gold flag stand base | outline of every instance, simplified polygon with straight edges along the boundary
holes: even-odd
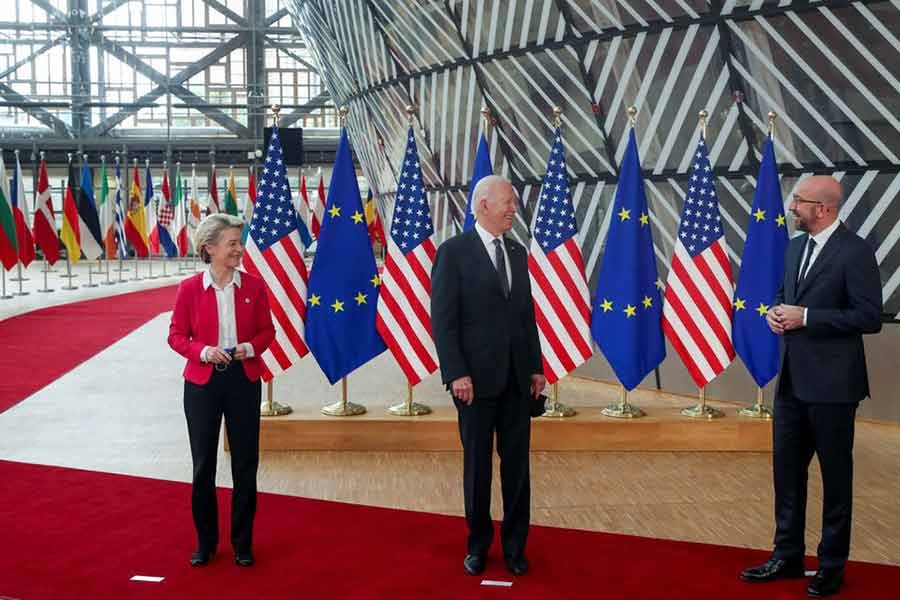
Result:
[[[408,395],[406,401],[390,406],[387,410],[388,413],[395,416],[419,416],[429,414],[433,411],[429,406],[421,403],[413,402],[413,387],[408,384]]]
[[[625,419],[631,419],[645,417],[645,412],[639,408],[630,404],[627,399],[628,391],[622,386],[621,391],[622,400],[617,404],[612,404],[601,410],[601,414],[607,417]]]
[[[700,388],[699,393],[700,403],[694,406],[686,408],[681,411],[681,415],[692,418],[699,419],[706,419],[710,420],[718,418],[724,417],[724,412],[716,408],[707,405],[705,398],[705,388]]]
[[[540,416],[551,418],[565,418],[575,416],[577,413],[575,409],[558,402],[558,386],[556,382],[552,386],[552,398],[550,403],[545,406],[545,412]]]
[[[748,418],[771,420],[773,415],[771,410],[767,407],[765,405],[763,401],[763,389],[758,387],[757,402],[754,406],[742,408],[738,412],[738,416]]]
[[[347,401],[347,377],[341,379],[342,385],[342,400],[325,406],[320,409],[322,413],[329,416],[356,416],[366,413],[366,408],[362,405]]]
[[[267,384],[267,390],[266,399],[261,402],[260,411],[260,415],[263,417],[272,417],[288,415],[293,412],[293,408],[288,405],[277,402],[273,400],[273,385],[271,380]]]

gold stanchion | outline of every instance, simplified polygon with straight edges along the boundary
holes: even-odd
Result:
[[[761,419],[772,420],[772,413],[770,409],[764,405],[763,390],[760,386],[757,390],[757,400],[755,405],[751,407],[746,407],[737,411],[740,417]]]
[[[273,400],[273,384],[271,380],[266,385],[266,397],[261,403],[260,412],[261,416],[268,417],[283,416],[292,413],[292,408],[288,405],[277,402]]]
[[[628,392],[624,386],[620,386],[621,400],[618,404],[609,404],[606,408],[602,409],[601,414],[608,417],[629,419],[638,418],[645,416],[644,411],[639,408],[632,405],[628,402]]]
[[[563,404],[558,401],[558,383],[554,383],[552,386],[551,401],[549,405],[545,407],[545,411],[541,417],[547,417],[562,418],[575,416],[576,410]]]
[[[431,408],[424,404],[413,402],[413,386],[408,384],[408,392],[406,401],[392,406],[387,409],[389,413],[395,416],[417,416],[429,414],[432,412]]]
[[[684,409],[680,412],[684,416],[692,418],[702,418],[709,419],[720,418],[724,416],[724,412],[716,408],[707,405],[705,395],[705,387],[701,387],[699,390],[699,404]]]
[[[338,402],[322,407],[321,412],[326,415],[331,416],[354,416],[366,413],[366,408],[359,404],[348,402],[347,397],[347,377],[341,379],[342,389],[342,400]]]

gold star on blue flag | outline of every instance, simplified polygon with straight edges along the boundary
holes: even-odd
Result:
[[[651,231],[647,218],[631,218],[631,215],[649,216],[644,183],[634,130],[631,128],[622,164],[612,212],[620,217],[611,219],[605,249],[600,268],[593,306],[591,328],[592,335],[626,390],[633,390],[665,357],[665,346],[661,324],[662,306]]]
[[[386,347],[375,327],[377,300],[379,290],[377,269],[365,219],[354,219],[351,215],[364,214],[346,130],[343,129],[340,140],[326,203],[326,213],[334,216],[324,219],[318,238],[316,254],[309,278],[307,312],[305,331],[307,345],[328,379],[333,384],[384,351]]]
[[[784,269],[784,255],[789,240],[784,225],[783,202],[771,136],[765,141],[742,258],[742,262],[734,297],[736,306],[757,307],[753,310],[736,310],[734,314],[733,337],[735,349],[758,385],[763,388],[777,373],[779,368],[779,342],[777,337],[768,327],[765,317],[767,308],[773,304],[782,280]],[[755,215],[765,215],[760,219]]]

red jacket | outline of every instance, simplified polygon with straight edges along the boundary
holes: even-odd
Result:
[[[218,311],[214,288],[203,289],[203,272],[182,280],[178,287],[168,340],[169,346],[188,360],[183,373],[185,379],[198,385],[204,385],[210,380],[214,364],[202,362],[200,356],[204,346],[218,346]],[[257,381],[263,369],[260,357],[274,339],[275,335],[265,286],[261,279],[241,271],[241,287],[234,286],[234,301],[237,339],[238,343],[250,342],[254,350],[254,357],[243,360],[242,365],[249,381]]]

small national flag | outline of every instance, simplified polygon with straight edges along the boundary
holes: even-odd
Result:
[[[56,229],[56,223],[45,160],[42,155],[40,166],[37,188],[37,199],[34,212],[33,231],[35,241],[42,251],[45,258],[51,266],[59,259],[59,240]],[[2,213],[2,202],[0,202],[0,213]]]
[[[109,190],[107,169],[105,160],[105,156],[101,156],[100,195],[98,203],[98,208],[100,219],[100,227],[103,238],[102,240],[105,254],[108,259],[114,256],[116,252],[115,223],[115,209],[113,200],[110,196]]]
[[[782,198],[771,135],[766,138],[754,196],[734,301],[734,324],[733,339],[736,352],[740,356],[759,387],[764,387],[779,371],[779,339],[767,326],[766,315],[778,292],[784,274],[784,256],[788,242],[788,238]]]
[[[424,187],[413,129],[410,126],[405,156],[401,167],[391,229],[391,238],[388,244],[377,307],[376,327],[412,387],[438,368],[438,360],[432,334],[430,313],[431,271],[436,249],[430,209]],[[374,204],[370,191],[370,203]]]
[[[118,257],[123,258],[127,257],[127,240],[125,230],[126,214],[123,198],[123,190],[121,174],[121,169],[117,157],[116,162],[115,181],[116,185],[115,198],[115,232]]]
[[[95,260],[101,257],[103,251],[100,224],[95,200],[92,174],[85,157],[82,167],[81,185],[78,190],[78,210],[80,231],[79,239],[84,256],[90,260]]]
[[[475,216],[472,207],[472,195],[477,183],[483,178],[493,174],[492,162],[490,156],[489,147],[484,133],[482,132],[477,150],[474,170],[469,191],[463,225],[463,231],[467,231],[473,228],[475,223]]]
[[[731,267],[714,182],[714,175],[708,159],[704,138],[701,134],[689,175],[688,187],[666,285],[663,315],[663,330],[666,337],[677,351],[697,386],[701,388],[710,382],[730,364],[735,355],[731,337],[733,290]]]
[[[196,175],[196,165],[192,164],[190,195],[189,211],[188,218],[189,237],[193,239],[193,234],[199,225],[202,217],[202,213],[200,208],[198,186]]]
[[[216,170],[215,165],[212,165],[208,188],[208,213],[211,214],[217,213],[221,211],[218,195],[216,179]]]
[[[149,245],[147,231],[147,226],[137,161],[135,160],[134,165],[132,183],[129,194],[128,205],[128,212],[125,227],[126,237],[135,249],[135,254],[139,257],[149,257]]]
[[[317,189],[317,199],[313,207],[313,213],[311,225],[314,239],[318,239],[324,217],[324,212],[326,204],[326,198],[324,178],[321,168],[319,170],[319,181]]]
[[[151,255],[156,254],[160,254],[160,247],[157,212],[157,208],[155,194],[149,160],[147,160],[145,171],[144,206],[147,220],[148,244]]]
[[[378,242],[384,246],[386,243],[384,232],[380,215],[373,194],[371,187],[367,193],[367,197],[365,205],[365,210],[366,218],[370,239],[372,243]]]
[[[7,271],[13,268],[18,262],[18,253],[16,223],[10,199],[9,185],[4,162],[0,153],[0,260]]]
[[[230,175],[227,187],[225,199],[225,212],[233,216],[238,216],[239,212],[237,204],[237,197],[233,170],[230,169]]]
[[[80,221],[78,213],[78,207],[75,197],[75,176],[74,167],[70,157],[68,169],[68,175],[63,204],[63,220],[60,238],[67,251],[68,260],[73,264],[78,263],[81,257],[80,228]],[[5,180],[2,159],[0,159],[0,186]]]
[[[355,170],[353,166],[347,131],[343,128],[340,139],[326,205],[326,218],[317,241],[317,250],[310,276],[307,306],[309,310],[306,325],[306,342],[329,381],[333,384],[384,351],[386,347],[375,326],[380,280],[368,235]]]
[[[556,128],[545,175],[539,196],[539,203],[529,250],[528,265],[531,288],[542,353],[543,369],[548,383],[554,383],[590,358],[593,352],[590,334],[590,301],[579,240],[574,206],[571,196],[560,129]]]
[[[185,196],[186,190],[181,177],[181,169],[180,162],[177,162],[176,167],[175,185],[176,185],[173,208],[175,214],[174,227],[176,245],[178,249],[178,255],[182,257],[187,255],[189,248],[189,244],[187,222],[187,209]]]
[[[247,199],[244,206],[244,222],[249,224],[251,222],[257,197],[257,193],[255,179],[255,175],[253,167],[250,167],[249,172]],[[242,235],[242,243],[245,244],[249,233],[249,227],[244,227]]]
[[[275,329],[275,340],[260,357],[265,367],[262,378],[268,381],[305,356],[309,352],[304,337],[304,325],[307,319],[306,290],[309,278],[303,258],[303,246],[298,229],[297,213],[291,201],[291,190],[281,156],[281,142],[277,125],[272,130],[256,201],[257,205],[249,225],[250,235],[244,255],[244,268],[265,280]]]
[[[168,257],[174,257],[178,255],[178,249],[175,242],[175,236],[174,227],[175,213],[171,201],[167,165],[164,164],[163,177],[161,189],[163,198],[159,203],[158,216],[158,235],[160,246]]]
[[[28,221],[24,182],[22,174],[18,151],[15,151],[16,164],[11,192],[12,208],[14,215],[16,229],[18,257],[23,266],[27,267],[35,259],[35,247],[31,232],[31,227]]]
[[[658,277],[654,252],[648,206],[634,128],[629,131],[628,143],[622,163],[605,250],[599,272],[591,326],[592,335],[625,389],[631,391],[665,359],[665,346],[661,323],[662,313],[661,282]]]

